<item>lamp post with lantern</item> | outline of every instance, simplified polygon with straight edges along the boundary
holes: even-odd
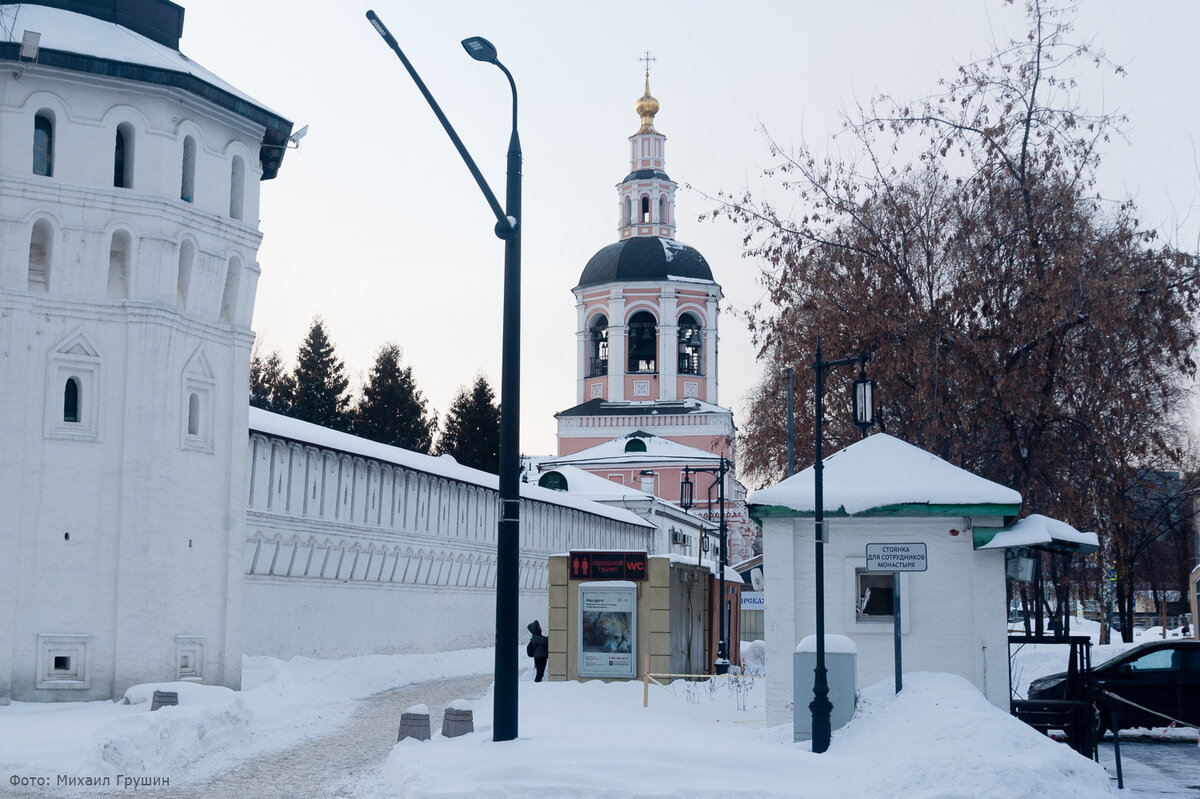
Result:
[[[725,514],[725,477],[732,469],[732,464],[722,456],[716,467],[699,467],[685,466],[682,474],[679,505],[685,510],[690,510],[694,503],[694,485],[690,478],[692,473],[708,473],[717,475],[718,490],[719,522],[718,530],[719,544],[718,566],[720,634],[717,657],[714,663],[715,674],[725,674],[729,670],[729,622],[725,588],[725,571],[727,556],[727,530]]]
[[[825,371],[835,367],[858,364],[861,372],[853,385],[852,398],[853,420],[865,438],[868,429],[874,425],[874,381],[866,377],[865,365],[869,358],[867,351],[861,351],[858,356],[829,361],[823,359],[821,341],[818,336],[814,365],[815,393],[814,438],[815,442],[814,482],[815,554],[816,628],[816,662],[813,692],[814,697],[809,706],[812,714],[812,751],[817,754],[827,751],[830,742],[832,705],[828,698],[829,692],[828,677],[825,662],[824,619],[824,568],[823,545],[827,539],[823,514],[823,400]]]

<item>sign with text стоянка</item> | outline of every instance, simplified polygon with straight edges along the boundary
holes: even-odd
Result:
[[[866,568],[868,572],[903,572],[927,570],[927,548],[925,543],[909,543],[893,544],[867,543],[866,548]]]

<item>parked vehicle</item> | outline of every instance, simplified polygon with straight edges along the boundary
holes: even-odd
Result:
[[[1136,727],[1163,727],[1171,723],[1156,712],[1191,725],[1200,725],[1200,641],[1173,639],[1141,644],[1093,668],[1090,679],[1095,689],[1100,733],[1112,727],[1112,711],[1116,711],[1120,729]],[[1033,680],[1029,690],[1029,699],[1048,700],[1073,698],[1067,696],[1066,672]],[[1111,694],[1129,701],[1120,701],[1104,694]]]

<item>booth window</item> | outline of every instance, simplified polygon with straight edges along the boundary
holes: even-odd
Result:
[[[856,619],[861,622],[878,621],[890,621],[893,617],[893,582],[896,575],[873,573],[860,569],[856,573]]]

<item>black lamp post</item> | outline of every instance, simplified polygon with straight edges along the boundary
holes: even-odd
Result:
[[[501,509],[497,543],[496,629],[494,716],[493,741],[514,740],[518,734],[517,677],[518,673],[519,553],[519,390],[520,358],[521,152],[517,127],[517,90],[511,73],[498,59],[495,47],[484,38],[472,37],[461,42],[471,58],[496,65],[507,76],[512,92],[512,127],[507,158],[506,210],[502,208],[462,142],[392,35],[373,11],[367,11],[367,18],[399,58],[443,126],[478,185],[497,219],[494,233],[505,241],[499,475],[499,490]]]
[[[814,753],[822,753],[828,750],[831,736],[831,704],[828,698],[829,690],[825,657],[824,626],[824,570],[823,545],[825,541],[823,511],[823,440],[822,435],[824,376],[827,369],[859,363],[861,376],[855,381],[852,396],[854,423],[864,434],[874,423],[874,381],[866,378],[865,365],[870,356],[863,350],[858,356],[831,361],[824,361],[819,336],[814,364],[815,386],[815,411],[814,422],[815,456],[814,470],[815,530],[816,650],[816,662],[813,692],[814,697],[809,706],[812,714],[812,749]]]
[[[680,487],[680,506],[685,510],[690,510],[694,503],[694,485],[690,479],[691,473],[709,473],[717,475],[719,512],[719,525],[718,529],[719,541],[719,600],[720,634],[717,657],[714,664],[715,673],[724,674],[728,672],[729,665],[728,652],[728,637],[729,623],[725,587],[725,569],[727,557],[727,531],[725,515],[725,476],[733,467],[727,459],[720,457],[718,467],[684,467]]]

